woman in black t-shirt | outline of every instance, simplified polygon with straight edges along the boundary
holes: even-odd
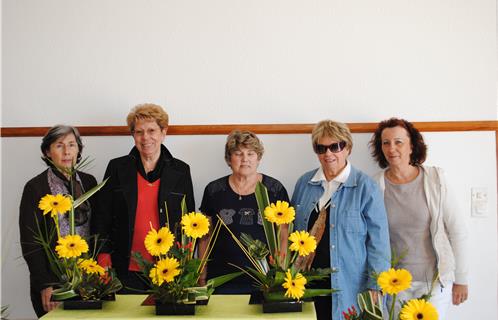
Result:
[[[256,172],[264,151],[263,145],[256,135],[249,131],[236,131],[229,134],[225,147],[225,159],[233,174],[211,181],[205,189],[200,210],[211,218],[213,222],[220,216],[233,233],[239,238],[241,233],[250,234],[254,239],[258,239],[266,243],[264,231],[255,196],[255,190],[257,182],[261,182],[267,187],[270,203],[278,200],[289,201],[287,191],[279,181],[269,176]],[[222,228],[212,251],[207,268],[207,279],[237,271],[238,270],[227,263],[231,263],[240,267],[250,266],[250,262],[241,250],[236,244],[227,230]],[[253,290],[252,281],[248,276],[243,275],[217,288],[216,292],[228,294],[239,293],[249,293]],[[204,284],[206,276],[204,272],[200,282]],[[204,239],[205,244],[208,239]]]

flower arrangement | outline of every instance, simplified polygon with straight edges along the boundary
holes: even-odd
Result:
[[[48,194],[40,199],[38,206],[44,216],[50,214],[55,226],[55,232],[53,228],[47,229],[46,225],[42,228],[36,219],[38,229],[34,240],[42,246],[48,258],[51,269],[60,281],[53,285],[57,287],[52,294],[52,299],[58,301],[76,298],[86,301],[93,300],[100,300],[121,289],[122,285],[111,269],[107,271],[96,263],[94,257],[99,253],[95,244],[91,251],[88,242],[75,232],[75,209],[86,201],[94,194],[103,187],[107,179],[76,199],[70,194]],[[78,167],[66,168],[57,168],[68,176],[71,190],[76,170],[85,165],[85,160]],[[67,214],[69,218],[69,231],[68,235],[62,235],[59,226],[59,218]],[[54,235],[57,237],[55,249],[51,246]]]
[[[170,230],[168,217],[165,226],[156,231],[152,226],[144,241],[146,250],[153,256],[154,261],[147,260],[138,252],[134,252],[133,256],[137,262],[150,288],[148,292],[152,294],[158,304],[195,304],[202,300],[207,300],[216,287],[242,274],[239,272],[226,275],[209,280],[206,285],[201,287],[197,285],[215,241],[221,225],[218,221],[212,231],[215,236],[210,238],[207,248],[202,257],[197,257],[195,249],[197,240],[208,234],[210,229],[210,221],[204,214],[197,212],[186,213],[185,199],[182,200],[182,216],[177,237]]]
[[[307,269],[302,259],[315,251],[317,246],[315,238],[306,231],[293,231],[293,222],[295,218],[295,210],[286,201],[279,201],[270,204],[266,187],[261,182],[256,185],[256,197],[260,213],[262,217],[264,231],[267,243],[252,238],[250,235],[242,233],[239,240],[230,230],[219,217],[219,221],[225,226],[251,263],[252,267],[243,268],[233,265],[253,279],[256,285],[263,294],[264,299],[270,302],[279,301],[300,300],[319,295],[326,295],[332,293],[334,289],[307,289],[306,285],[315,280],[325,279],[332,271],[331,269]]]
[[[391,268],[388,270],[380,273],[377,278],[377,282],[384,295],[390,295],[392,298],[392,302],[389,308],[389,320],[394,320],[394,315],[395,305],[397,301],[397,295],[401,292],[411,287],[412,276],[408,270],[404,269],[397,269]],[[430,292],[417,299],[413,299],[406,301],[398,301],[402,304],[398,319],[401,320],[438,320],[438,313],[434,306],[428,301],[431,295]],[[365,320],[376,319],[383,320],[382,301],[381,295],[376,302],[369,292],[365,292],[358,295],[358,304],[362,312],[358,315],[355,310],[353,314],[348,308],[348,312],[343,312],[344,319],[349,320]],[[438,278],[435,277],[431,286],[431,292],[434,281]]]
[[[358,314],[355,307],[353,306],[349,308],[348,309],[346,313],[345,311],[342,313],[345,320],[361,320],[360,316]]]
[[[393,320],[396,300],[396,297],[398,293],[411,287],[412,276],[408,270],[404,269],[396,269],[392,268],[387,271],[382,272],[379,276],[377,281],[383,293],[392,296],[392,304],[389,311],[389,320]],[[427,298],[421,299],[412,299],[408,301],[401,301],[402,307],[399,315],[399,319],[404,320],[420,319],[427,320],[438,320],[438,315],[437,311],[434,307],[428,300],[429,295],[423,295]]]

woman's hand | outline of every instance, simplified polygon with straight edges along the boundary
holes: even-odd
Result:
[[[458,305],[466,301],[468,297],[468,285],[457,284],[453,284],[452,291],[452,301],[454,305]]]
[[[41,291],[41,299],[43,307],[43,309],[47,312],[48,312],[56,308],[59,304],[59,302],[57,302],[51,301],[52,291],[53,291],[53,287],[48,287],[42,290]]]

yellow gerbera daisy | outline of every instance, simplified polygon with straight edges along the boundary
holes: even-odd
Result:
[[[208,233],[210,224],[208,219],[203,213],[192,212],[183,216],[181,221],[182,227],[186,234],[188,236],[192,238],[199,238],[203,236]]]
[[[177,259],[173,258],[167,258],[158,261],[154,268],[151,269],[149,276],[155,284],[161,285],[164,281],[169,282],[173,281],[176,276],[180,274],[180,270],[178,269],[179,263]]]
[[[57,240],[58,244],[55,249],[58,255],[63,258],[68,258],[79,257],[83,253],[88,252],[89,248],[87,242],[78,235],[68,235]]]
[[[386,294],[390,294],[391,295],[396,294],[411,287],[412,276],[408,270],[404,269],[395,269],[391,268],[387,271],[385,271],[380,274],[377,280],[378,285],[381,287],[382,291]]]
[[[149,231],[144,241],[145,247],[150,254],[154,256],[165,255],[170,249],[174,242],[174,236],[167,227],[161,227],[158,232],[153,228]]]
[[[50,212],[52,217],[56,216],[58,213],[63,214],[70,210],[72,205],[71,199],[61,194],[53,195],[48,194],[41,198],[38,206],[40,210],[43,210],[43,214],[45,215]]]
[[[433,305],[425,300],[421,299],[412,299],[405,304],[401,310],[400,315],[400,320],[438,320],[438,315],[437,311]]]
[[[304,294],[305,289],[305,285],[307,282],[306,278],[300,273],[296,274],[295,278],[292,278],[292,275],[289,269],[286,273],[285,281],[282,285],[283,288],[287,289],[285,296],[288,297],[299,300]]]
[[[310,235],[307,231],[295,231],[289,236],[289,240],[293,242],[292,243],[289,248],[292,251],[298,251],[300,256],[306,256],[315,251],[317,245],[315,237]]]
[[[164,279],[158,275],[156,266],[150,269],[149,276],[150,277],[153,283],[160,286],[164,281]]]
[[[264,212],[265,218],[269,221],[278,225],[287,224],[293,221],[295,217],[295,211],[293,207],[289,206],[289,203],[285,201],[277,201],[276,204],[271,204],[265,208]]]
[[[78,262],[78,266],[84,271],[88,274],[93,274],[95,273],[101,276],[105,274],[105,269],[101,266],[94,260],[92,259],[79,259]]]

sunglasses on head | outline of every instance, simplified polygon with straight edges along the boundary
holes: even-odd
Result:
[[[345,148],[346,144],[346,142],[344,141],[340,141],[342,142],[333,143],[329,145],[316,144],[314,145],[314,149],[317,154],[325,154],[328,148],[332,153],[336,153],[340,152]]]

